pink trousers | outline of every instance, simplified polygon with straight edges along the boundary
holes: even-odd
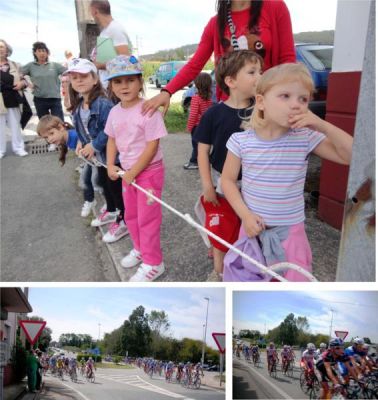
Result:
[[[303,222],[290,226],[288,236],[285,240],[281,242],[282,247],[284,250],[287,262],[295,264],[301,267],[311,273],[312,271],[312,254],[311,249],[305,230],[305,226]],[[288,270],[283,277],[290,281],[308,281],[308,279],[301,274],[293,270]],[[243,226],[240,227],[239,238],[246,236]]]
[[[162,221],[162,212],[161,205],[133,186],[127,184],[123,180],[123,197],[125,208],[125,221],[135,249],[141,253],[143,263],[153,266],[159,265],[163,259],[160,240],[160,233]],[[164,179],[164,166],[162,162],[158,162],[153,164],[139,174],[135,181],[135,183],[161,200]]]

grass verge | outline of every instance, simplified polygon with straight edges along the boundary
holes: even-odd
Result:
[[[110,363],[106,363],[102,362],[96,364],[96,368],[100,368],[115,369],[134,369],[135,367],[129,365],[117,364],[108,362]]]
[[[170,133],[185,132],[186,125],[187,121],[187,114],[185,114],[182,107],[180,103],[172,103],[170,106],[168,111],[165,117],[165,124],[168,132]]]

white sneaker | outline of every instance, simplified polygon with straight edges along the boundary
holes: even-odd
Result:
[[[4,158],[5,156],[5,154],[4,153],[0,153],[0,159]]]
[[[123,220],[122,220],[118,222],[113,222],[110,226],[108,232],[103,236],[102,240],[107,243],[111,243],[117,241],[128,234],[128,231],[126,226]]]
[[[165,270],[164,264],[163,261],[160,265],[154,266],[149,265],[142,263],[135,274],[131,277],[129,281],[134,282],[149,282],[153,281],[163,274]]]
[[[118,213],[116,212],[108,212],[106,209],[103,213],[99,214],[99,216],[90,222],[92,227],[97,227],[116,221]]]
[[[132,249],[129,254],[122,259],[121,262],[122,267],[127,268],[131,268],[136,266],[142,262],[141,255],[142,254],[138,251],[134,249]]]
[[[81,217],[85,217],[84,218],[89,216],[91,212],[93,212],[96,204],[96,200],[91,201],[93,202],[85,201],[82,207],[81,213]]]
[[[22,157],[27,156],[28,154],[25,150],[21,150],[14,153],[17,154],[15,155]]]

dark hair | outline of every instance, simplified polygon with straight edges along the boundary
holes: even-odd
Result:
[[[207,73],[202,72],[195,78],[194,83],[198,91],[198,95],[202,98],[206,100],[210,99],[212,94],[211,90],[212,86],[212,81],[211,76]]]
[[[50,51],[44,42],[35,42],[34,44],[33,42],[33,46],[32,50],[35,61],[38,61],[38,59],[35,54],[36,50],[41,49],[42,49],[46,50],[48,55],[50,55]],[[47,56],[47,60],[48,62],[48,58]]]
[[[230,45],[228,40],[224,38],[225,29],[228,24],[227,19],[228,11],[231,6],[231,1],[225,0],[217,0],[217,19],[218,33],[220,41],[224,50]],[[259,33],[258,27],[258,23],[260,18],[261,11],[263,3],[263,0],[252,0],[250,10],[250,17],[248,27],[250,32],[255,34]]]
[[[58,129],[62,125],[65,129],[75,129],[72,125],[67,122],[63,121],[58,117],[50,114],[48,114],[41,117],[38,123],[36,130],[38,135],[40,135],[42,130],[46,130],[54,128]],[[60,152],[59,156],[59,160],[62,166],[65,164],[66,156],[68,149],[67,145],[65,143],[59,145]]]
[[[89,107],[91,106],[92,102],[96,99],[101,96],[103,97],[107,97],[106,93],[103,87],[99,78],[93,71],[90,71],[91,75],[98,78],[97,82],[93,87],[90,92],[88,98]],[[72,84],[70,82],[68,89],[70,103],[70,107],[66,109],[71,112],[75,111],[81,102],[82,98],[82,96],[72,88]]]
[[[235,78],[237,74],[244,66],[247,62],[251,62],[256,64],[259,63],[262,70],[263,66],[263,60],[261,56],[255,52],[251,50],[238,50],[227,54],[221,57],[218,63],[216,70],[216,80],[217,84],[223,92],[229,95],[230,93],[229,87],[225,84],[225,78],[228,76]]]
[[[101,14],[106,15],[111,15],[111,7],[109,1],[105,0],[92,0],[90,3],[90,7],[92,7],[98,10]]]

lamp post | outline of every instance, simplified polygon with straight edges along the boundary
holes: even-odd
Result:
[[[98,323],[99,330],[98,337],[98,343],[100,340],[100,333],[101,323]]]
[[[206,341],[207,325],[208,317],[209,299],[210,301],[209,297],[204,297],[205,300],[207,300],[207,309],[206,313],[205,330],[203,343],[202,350],[202,356],[201,360],[202,366],[204,365],[204,361],[205,349]]]

